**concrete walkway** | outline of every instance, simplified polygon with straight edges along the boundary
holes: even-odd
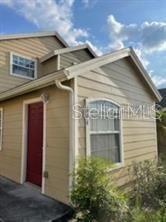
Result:
[[[3,177],[0,177],[0,222],[49,222],[53,221],[62,222],[68,221],[67,217],[73,212],[70,207],[43,195],[37,190],[28,185],[21,185],[11,181]]]

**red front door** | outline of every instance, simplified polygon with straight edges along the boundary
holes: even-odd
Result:
[[[29,104],[28,107],[28,138],[27,143],[28,141],[27,158],[27,171],[26,180],[36,185],[41,186],[42,180],[42,156],[43,136],[43,105],[42,101],[37,103]]]

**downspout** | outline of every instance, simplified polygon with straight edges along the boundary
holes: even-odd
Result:
[[[72,116],[73,107],[75,98],[75,93],[73,89],[73,88],[70,87],[62,84],[60,80],[55,80],[56,87],[62,90],[68,91],[70,93],[69,106],[69,192],[71,191],[72,187],[72,183],[73,183],[72,179],[72,175],[75,165],[75,122]]]

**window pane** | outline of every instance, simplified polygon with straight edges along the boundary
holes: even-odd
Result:
[[[19,57],[14,55],[13,56],[13,62],[14,64],[18,64],[19,60]]]
[[[29,69],[29,71],[28,76],[33,78],[34,76],[34,70]]]
[[[16,74],[22,76],[26,76],[32,78],[34,78],[35,70],[35,62],[32,60],[22,57],[15,55],[13,55],[13,59],[12,70],[13,74]]]
[[[116,131],[120,131],[120,122],[119,118],[115,118],[114,121],[114,130]]]
[[[91,135],[91,154],[95,156],[101,157],[112,161],[114,163],[120,162],[120,153],[119,134],[112,134],[104,135],[99,134],[95,135]]]
[[[26,68],[15,65],[13,65],[13,73],[16,74],[24,76],[32,77],[33,79],[34,75],[34,71],[32,70],[30,70]]]
[[[98,118],[100,119],[94,119],[96,120],[90,119],[91,132],[92,131],[110,131],[119,130],[119,129],[118,125],[116,128],[115,126],[115,120],[113,119],[102,119]],[[116,120],[117,123],[116,124],[118,124],[119,120]]]
[[[89,108],[90,128],[91,131],[118,131],[120,130],[119,123],[119,107],[110,102],[106,101],[94,101],[96,102],[92,102],[89,104]]]

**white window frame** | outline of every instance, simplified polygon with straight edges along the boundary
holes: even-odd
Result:
[[[25,56],[18,53],[12,52],[10,52],[10,75],[15,76],[21,78],[30,79],[28,80],[33,80],[37,78],[37,59],[33,59],[35,58]],[[14,55],[17,56],[27,59],[31,60],[35,63],[34,72],[34,77],[30,77],[22,75],[15,73],[13,73],[13,57]]]
[[[115,163],[114,166],[116,166],[112,169],[119,168],[120,168],[124,166],[124,157],[123,140],[123,130],[122,115],[120,111],[119,125],[120,123],[120,130],[118,131],[97,131],[96,133],[93,131],[92,133],[90,130],[90,122],[89,118],[87,118],[86,123],[86,154],[87,156],[91,156],[91,151],[90,136],[94,134],[111,134],[112,132],[113,134],[117,133],[119,134],[120,150],[120,162]],[[120,109],[120,104],[112,100],[105,98],[90,98],[86,99],[86,108],[88,108],[89,104],[92,102],[102,101],[106,101],[111,103],[119,107]]]
[[[0,108],[1,116],[1,118],[0,131],[1,129],[0,134],[0,139],[1,137],[0,144],[0,152],[2,150],[2,146],[3,136],[3,108]]]

